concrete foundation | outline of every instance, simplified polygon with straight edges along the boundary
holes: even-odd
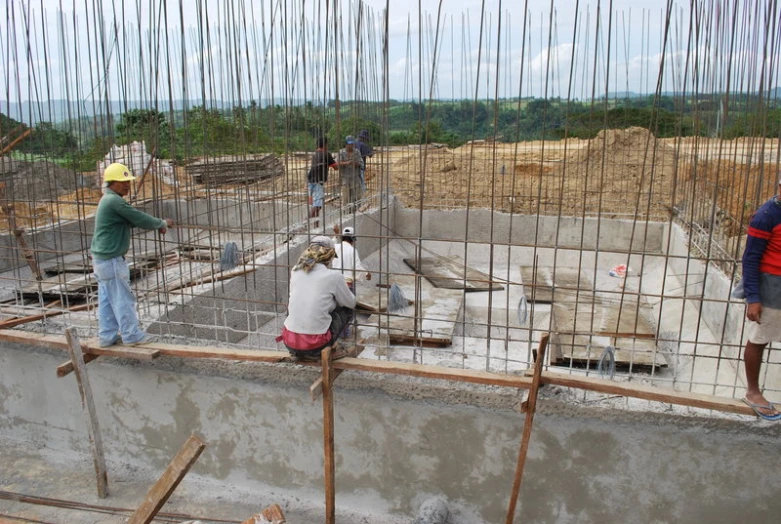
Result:
[[[776,522],[781,505],[774,493],[781,475],[766,453],[780,445],[776,426],[584,408],[556,401],[557,392],[544,390],[525,473],[519,508],[520,521],[540,523],[561,522]],[[322,502],[322,406],[310,401],[307,385],[317,376],[313,370],[295,367],[229,363],[205,364],[164,358],[151,364],[137,364],[103,359],[88,366],[109,463],[161,471],[189,434],[198,433],[208,445],[192,474],[218,481],[218,485],[256,492],[258,500],[268,500],[268,492],[287,502],[292,524],[298,512]],[[405,380],[348,372],[339,379],[335,396],[337,512],[365,514],[368,522],[394,522],[401,516],[411,521],[421,503],[434,496],[448,501],[454,523],[500,522],[506,510],[524,418],[512,408],[518,399],[517,391],[483,391],[433,382]],[[74,377],[55,379],[53,369],[65,356],[5,344],[0,352],[0,436],[76,454],[84,470],[91,472],[87,437]],[[122,494],[122,485],[112,484],[113,491]]]

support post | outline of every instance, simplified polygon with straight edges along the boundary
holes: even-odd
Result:
[[[184,477],[205,448],[205,444],[196,436],[191,435],[160,477],[147,494],[143,502],[128,520],[128,524],[149,524],[154,518]]]
[[[324,474],[325,490],[326,524],[335,524],[335,483],[334,440],[333,400],[332,391],[333,384],[332,373],[333,369],[331,359],[332,348],[328,347],[321,352],[322,378],[323,418],[324,434]]]
[[[541,338],[536,358],[532,383],[527,401],[526,416],[523,429],[522,437],[518,459],[509,505],[507,516],[505,522],[507,524],[513,524],[516,507],[520,491],[523,473],[531,435],[532,427],[536,406],[537,396],[541,381],[542,370],[549,337],[549,334],[545,334]]]
[[[88,424],[89,440],[92,448],[93,460],[97,478],[97,490],[99,498],[106,498],[108,494],[108,488],[107,473],[101,438],[94,400],[80,343],[75,328],[66,328],[65,334],[68,344],[68,348],[74,368],[75,373],[83,408],[86,414]]]
[[[313,403],[322,394],[323,388],[323,377],[322,375],[316,379],[310,387],[310,393]],[[357,345],[347,354],[351,357],[356,357],[366,348],[362,345]],[[331,374],[332,376],[332,383],[345,371],[341,369],[333,369]]]

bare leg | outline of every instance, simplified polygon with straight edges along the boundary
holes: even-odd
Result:
[[[771,405],[763,395],[759,387],[759,376],[763,352],[767,344],[756,344],[749,341],[746,346],[744,354],[747,388],[746,399],[755,404]],[[774,409],[760,409],[761,412],[770,415],[778,414],[778,411]]]

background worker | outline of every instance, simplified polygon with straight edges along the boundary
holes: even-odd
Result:
[[[146,334],[140,327],[136,309],[136,301],[130,286],[129,269],[125,257],[130,245],[131,228],[136,227],[148,230],[157,230],[163,235],[174,222],[170,219],[160,219],[136,209],[122,198],[130,193],[131,181],[135,179],[128,167],[114,162],[106,168],[104,174],[104,193],[100,200],[95,217],[95,228],[91,245],[94,272],[98,282],[98,295],[99,343],[100,347],[108,347],[117,343],[121,339],[125,345],[135,345],[150,342],[152,337]]]
[[[356,239],[355,236],[355,231],[353,227],[345,227],[340,234],[341,241],[336,243],[336,249],[337,257],[332,264],[332,269],[341,272],[350,290],[355,294],[355,281],[365,277],[366,280],[371,280],[372,276],[363,266],[359,255],[357,251],[354,247]],[[338,241],[339,233],[339,228],[335,224],[333,229]]]
[[[313,154],[310,169],[307,176],[309,197],[311,206],[309,217],[314,218],[319,216],[320,212],[324,205],[324,185],[328,179],[328,169],[338,169],[337,164],[330,152],[328,152],[328,142],[326,137],[321,137],[317,139],[316,150]]]
[[[324,348],[335,343],[343,329],[351,321],[356,302],[355,296],[351,293],[341,275],[329,268],[336,255],[334,240],[325,236],[318,236],[313,238],[310,244],[291,271],[288,313],[282,332],[277,341],[282,341],[293,356],[303,359],[319,359]],[[341,349],[332,353],[332,358],[339,358],[347,355],[347,350]]]
[[[337,258],[335,258],[332,264],[332,269],[341,273],[348,287],[353,294],[356,295],[355,281],[364,277],[368,280],[371,280],[372,276],[362,265],[358,252],[354,247],[355,239],[355,232],[353,227],[345,227],[339,236],[339,229],[337,225],[334,225],[333,230],[337,237],[336,248]],[[345,327],[341,334],[342,338],[348,338],[351,334],[349,323]]]
[[[744,354],[747,388],[744,402],[750,406],[759,417],[769,420],[781,420],[781,412],[765,398],[759,386],[759,376],[763,352],[768,343],[781,340],[781,177],[779,179],[776,195],[765,203],[756,211],[749,224],[747,241],[742,261],[743,269],[743,285],[747,304],[748,338]]]
[[[367,159],[373,157],[373,147],[369,144],[370,138],[369,131],[365,129],[360,131],[356,143],[356,147],[361,154],[364,166],[361,172],[361,183],[362,191],[366,192],[366,177],[365,175],[367,163]]]
[[[361,172],[364,166],[360,152],[355,147],[355,141],[352,135],[346,137],[345,142],[345,148],[340,150],[338,163],[341,177],[341,186],[342,206],[350,205],[351,206],[362,197],[361,182]]]

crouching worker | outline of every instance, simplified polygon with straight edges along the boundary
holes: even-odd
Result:
[[[293,356],[307,360],[317,360],[324,348],[334,344],[345,326],[351,322],[356,299],[349,289],[341,274],[330,269],[331,262],[337,256],[333,240],[325,236],[316,236],[291,271],[288,313],[281,336],[276,339],[283,342]],[[347,350],[339,349],[332,353],[332,358],[340,358],[347,355]]]

